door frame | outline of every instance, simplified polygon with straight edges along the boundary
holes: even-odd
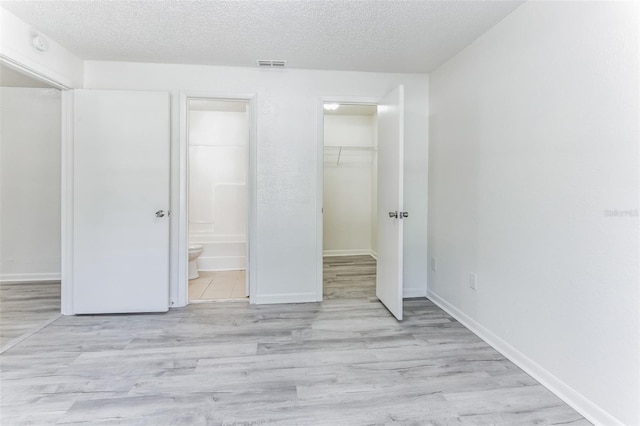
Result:
[[[318,101],[317,118],[318,126],[317,149],[317,171],[316,216],[316,257],[317,261],[316,266],[316,300],[320,303],[323,299],[323,212],[324,178],[324,110],[323,104],[327,103],[333,103],[359,105],[379,105],[381,97],[341,96],[321,96]]]
[[[64,315],[74,315],[73,291],[73,175],[73,92],[74,88],[66,83],[47,75],[47,70],[43,67],[33,67],[12,58],[4,54],[0,54],[0,63],[16,71],[52,86],[61,91],[61,174],[60,178],[61,184],[61,257],[60,261],[61,275],[61,290],[60,313]]]
[[[257,260],[256,256],[257,250],[257,171],[257,134],[256,111],[257,97],[255,93],[244,94],[238,93],[191,90],[180,92],[180,108],[179,175],[178,247],[172,249],[172,255],[174,262],[177,256],[177,293],[171,295],[170,306],[185,306],[189,304],[188,295],[188,182],[189,171],[188,150],[188,101],[193,99],[204,100],[239,101],[247,103],[249,132],[248,153],[247,196],[248,196],[246,261],[247,265],[246,277],[249,299],[249,303],[254,304],[257,291]]]

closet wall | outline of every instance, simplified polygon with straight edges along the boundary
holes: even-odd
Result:
[[[324,183],[323,252],[325,256],[369,254],[375,255],[376,233],[376,195],[377,191],[376,180],[376,115],[334,115],[326,114],[324,118]]]
[[[0,91],[0,158],[0,281],[20,281],[59,280],[61,268],[61,206],[60,202],[61,180],[60,150],[61,146],[61,95],[59,89],[2,87]]]

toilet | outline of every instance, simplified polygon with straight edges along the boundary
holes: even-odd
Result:
[[[199,276],[198,270],[197,259],[201,254],[203,250],[203,246],[198,244],[189,244],[189,252],[188,277],[189,280],[198,278]]]

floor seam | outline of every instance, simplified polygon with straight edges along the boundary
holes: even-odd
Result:
[[[62,314],[57,314],[57,315],[45,321],[35,328],[28,332],[22,335],[11,340],[0,348],[0,355],[12,348],[21,343],[45,328],[49,325],[57,320],[62,317]]]

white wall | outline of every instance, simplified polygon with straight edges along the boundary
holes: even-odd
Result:
[[[255,93],[257,102],[257,247],[254,255],[257,259],[257,288],[251,297],[256,303],[317,301],[318,262],[316,225],[320,212],[316,194],[318,170],[318,107],[322,96],[381,97],[399,84],[405,84],[407,101],[405,127],[406,142],[405,209],[414,213],[413,220],[405,222],[405,288],[414,293],[426,294],[426,203],[428,132],[428,76],[421,74],[390,74],[286,69],[282,70],[186,65],[127,63],[87,61],[85,65],[85,88],[166,90],[172,93],[172,212],[179,212],[180,165],[179,138],[179,94],[181,90],[245,94]],[[179,214],[172,214],[172,228],[173,248],[178,247]],[[177,267],[172,264],[172,302],[177,298]]]
[[[373,148],[376,130],[375,115],[324,115],[324,184],[323,247],[325,255],[375,254],[373,243],[373,205],[372,200],[375,186],[372,180],[372,173],[374,154]],[[363,150],[349,150],[350,147],[366,148]],[[342,151],[335,147],[344,147]]]
[[[48,80],[70,88],[80,88],[83,80],[83,61],[48,37],[4,9],[0,7],[0,26],[1,30],[0,45],[0,57],[9,64],[18,65],[20,69],[27,73],[34,72],[44,77]],[[37,34],[45,37],[49,44],[48,50],[44,52],[35,49],[32,44],[32,38]]]
[[[61,98],[60,91],[55,89],[15,88],[2,87],[0,91],[0,281],[13,281],[56,280],[60,279],[61,262],[60,258],[61,248],[61,203],[60,199],[61,177]]]
[[[639,425],[640,332],[639,327],[638,217],[639,167],[638,4],[633,2],[527,2],[431,75],[430,119],[429,255],[437,257],[437,272],[430,271],[429,296],[455,314],[594,421],[603,424]],[[468,273],[477,272],[478,291],[469,289]]]
[[[246,269],[246,237],[248,204],[247,178],[249,126],[247,112],[215,111],[190,110],[189,122],[189,242],[203,245],[203,252],[197,261],[199,270],[223,270]]]

